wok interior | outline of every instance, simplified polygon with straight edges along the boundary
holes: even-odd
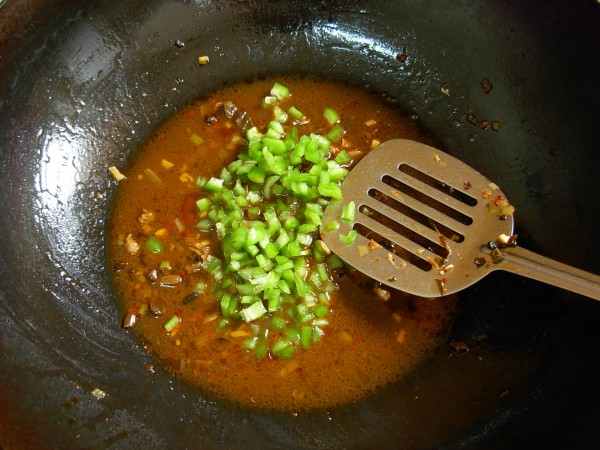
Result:
[[[7,443],[91,447],[104,443],[120,447],[347,447],[503,446],[536,442],[552,447],[559,442],[591,442],[599,434],[593,405],[600,395],[594,352],[600,340],[595,322],[600,313],[597,303],[511,275],[493,274],[461,295],[462,306],[448,340],[466,343],[471,350],[461,358],[451,354],[451,347],[442,345],[415,373],[360,403],[292,416],[247,409],[210,398],[158,369],[149,374],[144,367],[150,360],[134,337],[121,329],[119,303],[112,292],[105,252],[105,231],[116,186],[105,169],[111,165],[123,166],[152,129],[181,105],[226,83],[272,73],[305,73],[352,82],[395,97],[448,152],[470,164],[499,185],[517,208],[516,219],[522,245],[587,270],[600,272],[596,228],[599,218],[593,162],[600,135],[585,119],[594,116],[599,97],[591,66],[598,47],[598,5],[563,5],[551,12],[539,1],[516,6],[501,3],[409,2],[166,2],[93,3],[65,8],[43,20],[36,34],[20,41],[2,64],[1,188],[2,235],[0,407],[9,413],[1,420],[0,435]],[[465,112],[500,123],[501,131],[482,130],[465,121]],[[486,76],[495,86],[485,95],[479,81]],[[97,387],[109,395],[99,401],[89,393]],[[200,68],[195,59],[207,54],[211,63]]]

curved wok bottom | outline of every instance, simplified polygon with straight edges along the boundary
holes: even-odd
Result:
[[[54,9],[51,1],[41,16],[18,6],[45,8],[44,2],[8,2],[1,11],[26,27],[2,27],[1,98],[0,247],[0,443],[9,448],[53,447],[170,448],[315,448],[454,448],[587,447],[600,439],[600,416],[594,409],[600,398],[595,352],[600,342],[600,304],[507,274],[495,274],[466,292],[449,339],[468,343],[471,351],[459,358],[444,344],[410,376],[359,403],[292,416],[245,409],[207,397],[159,369],[149,374],[144,368],[150,359],[132,336],[121,331],[119,305],[113,295],[105,262],[105,228],[115,187],[105,171],[109,165],[122,165],[151,130],[176,108],[220,84],[262,74],[292,71],[342,79],[390,93],[450,152],[498,182],[517,207],[517,222],[527,247],[587,270],[599,272],[596,224],[600,223],[594,164],[600,133],[587,125],[599,101],[592,64],[599,50],[598,5],[551,5],[533,0],[519,5],[485,1],[463,4],[449,1],[320,3],[316,2],[152,2],[90,3]],[[471,126],[464,114],[501,122],[501,132]],[[486,76],[494,88],[486,95],[478,82]],[[195,62],[199,55],[210,55],[210,64],[200,67]],[[108,394],[99,400],[90,393],[97,387]]]

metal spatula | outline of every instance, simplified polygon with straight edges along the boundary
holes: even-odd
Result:
[[[361,160],[349,174],[342,185],[343,201],[331,203],[326,210],[320,232],[326,245],[346,263],[382,283],[411,294],[424,297],[437,297],[457,292],[471,285],[494,270],[506,270],[600,300],[600,277],[541,256],[517,246],[513,230],[513,208],[499,188],[479,173],[459,160],[437,149],[414,141],[398,139],[383,143]],[[351,201],[355,202],[354,220],[341,220],[342,208]],[[357,231],[357,237],[353,244],[344,243],[340,235],[347,236]]]

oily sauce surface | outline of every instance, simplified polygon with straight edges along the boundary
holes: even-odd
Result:
[[[147,348],[170,371],[209,394],[245,405],[287,411],[329,407],[358,400],[411,371],[435,348],[437,337],[444,333],[452,316],[454,301],[450,299],[425,300],[394,292],[386,303],[374,295],[372,283],[357,273],[348,273],[336,280],[341,289],[332,296],[330,320],[322,339],[307,350],[299,350],[291,361],[266,357],[257,361],[253,353],[242,348],[240,343],[247,334],[247,325],[217,330],[220,309],[210,288],[213,281],[207,273],[193,269],[196,253],[190,249],[197,241],[215,238],[195,230],[196,216],[195,201],[199,196],[195,178],[218,176],[221,168],[233,160],[244,145],[239,129],[219,112],[220,102],[231,101],[248,114],[260,131],[272,119],[270,111],[262,107],[261,101],[276,80],[285,84],[292,93],[290,102],[312,120],[298,127],[302,133],[322,133],[327,127],[322,119],[324,107],[333,107],[340,113],[345,130],[344,141],[335,144],[344,146],[357,157],[370,149],[374,139],[383,142],[394,137],[428,141],[419,133],[415,121],[401,114],[393,102],[359,88],[312,78],[278,77],[236,84],[204,97],[178,112],[156,130],[124,172],[127,178],[119,183],[109,234],[109,255],[115,286],[123,304],[124,315],[134,313],[138,319],[132,328]],[[165,247],[159,255],[149,251],[142,244],[152,235],[159,236]],[[164,325],[173,314],[182,320],[170,333],[165,330]],[[178,277],[178,283],[164,284],[159,281],[166,275]],[[201,294],[193,294],[199,282],[210,287]],[[135,243],[139,247],[134,255],[130,250]]]

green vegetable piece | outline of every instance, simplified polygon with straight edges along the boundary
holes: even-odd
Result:
[[[354,201],[350,201],[342,208],[341,217],[344,220],[349,222],[353,222],[355,218],[355,209],[356,209]]]
[[[329,176],[330,181],[339,181],[345,178],[348,173],[348,169],[342,167],[335,161],[328,160],[326,164],[327,164],[327,172]]]
[[[250,338],[247,338],[243,340],[241,344],[242,348],[249,350],[254,350],[256,347],[258,341],[258,337],[254,337]]]
[[[312,327],[308,325],[305,325],[301,327],[300,332],[300,340],[301,344],[304,349],[308,349],[311,344],[312,331]]]
[[[315,305],[314,310],[316,316],[320,318],[322,318],[329,314],[330,311],[328,307],[322,304],[317,304],[319,305]]]
[[[257,343],[255,349],[256,359],[258,360],[262,359],[266,356],[268,352],[268,348],[266,344],[264,343]]]
[[[275,329],[279,330],[283,330],[287,325],[287,321],[282,317],[278,316],[274,316],[271,320],[271,326]]]
[[[264,108],[275,105],[277,102],[277,97],[273,96],[275,95],[271,95],[269,96],[264,96],[262,104]]]
[[[218,178],[212,177],[204,184],[203,189],[208,192],[218,192],[222,190],[223,188],[223,180]]]
[[[293,345],[289,345],[291,346],[285,348],[278,353],[277,356],[281,359],[292,359],[295,354],[295,348]]]
[[[283,338],[275,341],[271,349],[273,355],[279,358],[284,359],[289,359],[295,355],[295,349],[292,343],[289,339],[283,339]]]
[[[281,155],[286,153],[287,149],[283,140],[279,139],[275,139],[264,137],[262,141],[265,147],[274,155]]]
[[[326,184],[321,184],[318,186],[318,190],[321,195],[325,197],[329,197],[334,199],[341,200],[342,198],[342,189],[337,183],[331,182]]]
[[[340,121],[340,117],[338,113],[332,108],[326,108],[323,113],[323,115],[329,124],[329,125],[333,125],[339,122]]]
[[[345,130],[338,124],[337,124],[328,132],[327,137],[328,139],[333,142],[337,141],[345,132]]]
[[[280,101],[287,99],[290,95],[290,92],[288,88],[282,84],[278,82],[275,82],[272,88],[271,87],[270,95],[275,97]]]
[[[302,119],[304,116],[305,115],[294,106],[291,106],[288,110],[288,114],[290,114],[293,118],[298,119]]]
[[[203,188],[207,181],[208,180],[204,177],[198,177],[196,180],[196,187],[201,188]]]
[[[246,131],[246,138],[250,144],[254,143],[256,141],[261,139],[262,137],[262,133],[260,133],[256,127],[252,127]]]
[[[276,104],[273,108],[273,114],[274,120],[281,123],[285,123],[286,122],[288,118],[288,114],[281,107],[277,105]]]
[[[156,237],[154,236],[150,236],[152,237],[149,237],[146,243],[146,249],[153,253],[160,253],[164,250],[164,246],[162,242]]]
[[[262,167],[255,166],[250,169],[250,170],[248,174],[248,178],[252,181],[256,183],[263,184],[265,180],[265,171]]]
[[[346,245],[351,245],[355,242],[357,235],[357,231],[355,230],[350,230],[346,235],[339,233],[340,238],[341,242],[345,244]]]
[[[335,160],[335,162],[341,165],[347,164],[351,162],[353,160],[352,159],[346,150],[341,150],[336,156],[334,160]]]
[[[164,329],[168,332],[170,332],[179,324],[181,320],[177,315],[173,315],[164,325]]]
[[[211,202],[209,198],[200,198],[196,203],[196,205],[198,209],[201,213],[207,212],[211,205]]]
[[[252,304],[248,307],[241,310],[240,313],[241,316],[244,321],[249,322],[253,321],[263,316],[267,311],[261,301],[259,301]]]
[[[337,231],[339,228],[340,224],[338,221],[332,220],[326,224],[326,230],[330,232]]]
[[[318,139],[313,138],[306,147],[304,156],[307,161],[317,164],[324,158],[324,155],[320,148]]]
[[[215,225],[213,221],[212,220],[207,218],[208,219],[203,219],[199,221],[196,225],[196,228],[201,231],[208,231],[213,229]]]

